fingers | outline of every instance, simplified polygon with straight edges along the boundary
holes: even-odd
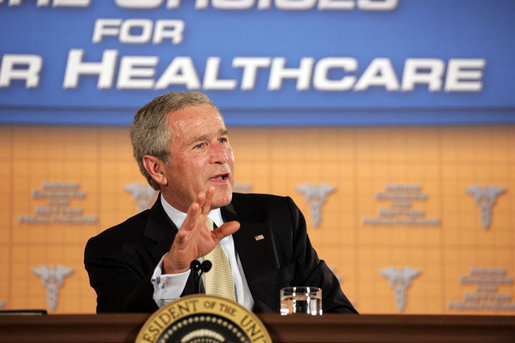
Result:
[[[197,225],[198,221],[198,218],[201,212],[201,207],[199,203],[197,202],[193,202],[190,206],[188,210],[187,215],[185,219],[181,228],[181,230],[191,231],[195,229]]]
[[[210,187],[206,193],[201,192],[197,195],[197,199],[191,204],[188,210],[188,217],[193,217],[197,220],[199,215],[207,216],[211,209],[211,204],[214,194],[214,187]],[[197,212],[197,208],[200,210]]]
[[[187,215],[185,222],[187,227],[189,227],[189,230],[192,230],[199,225],[204,225],[206,221],[207,216],[211,209],[211,204],[214,194],[214,187],[210,187],[206,193],[200,192],[197,197],[196,201],[191,204],[188,210]]]
[[[202,214],[207,216],[209,213],[211,209],[211,203],[214,195],[214,191],[215,189],[212,185],[207,191],[205,195],[204,201],[202,205]]]
[[[200,207],[202,216],[203,215],[207,215],[211,209],[211,205],[212,199],[214,195],[214,187],[210,187],[204,194],[204,192],[200,192],[197,196],[197,200],[193,203],[197,203]]]
[[[228,236],[234,233],[239,230],[240,226],[240,223],[236,221],[232,221],[223,224],[217,229],[212,231],[212,233],[217,241],[219,241],[227,236]]]
[[[187,243],[188,235],[188,229],[187,231],[184,227],[179,230],[175,236],[173,244],[180,245]]]
[[[218,229],[213,231],[209,231],[206,224],[206,220],[211,208],[211,204],[215,191],[214,187],[210,187],[206,192],[200,192],[195,200],[188,209],[186,218],[176,235],[169,252],[166,256],[163,263],[163,267],[166,272],[173,273],[180,272],[189,268],[191,261],[208,253],[223,238],[235,232],[239,229],[239,223],[235,222],[226,223]]]

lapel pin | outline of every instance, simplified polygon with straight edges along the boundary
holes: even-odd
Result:
[[[265,238],[264,235],[260,234],[261,235],[258,235],[254,237],[256,241],[259,241],[264,239]]]

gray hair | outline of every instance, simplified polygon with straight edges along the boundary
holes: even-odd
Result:
[[[143,157],[150,154],[167,163],[168,162],[170,153],[169,148],[172,135],[169,129],[168,116],[169,113],[190,105],[194,105],[209,104],[216,108],[205,94],[198,92],[171,92],[155,98],[136,112],[133,123],[130,130],[130,136],[132,144],[134,157],[137,162],[141,172],[145,177],[152,188],[159,191],[160,187],[158,183],[154,181],[143,165]]]

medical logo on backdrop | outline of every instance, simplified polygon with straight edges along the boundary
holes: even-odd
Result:
[[[426,202],[428,199],[428,194],[422,192],[422,186],[415,184],[391,183],[387,183],[382,191],[375,192],[375,198],[377,202],[389,201],[390,205],[389,208],[380,207],[376,217],[365,217],[362,221],[364,225],[385,226],[391,225],[414,226],[438,226],[441,222],[440,218],[428,218],[424,209],[417,209],[413,206],[415,202]]]
[[[79,183],[75,181],[70,182],[54,181],[43,181],[41,189],[33,190],[31,193],[33,201],[38,203],[32,215],[19,215],[19,223],[30,224],[54,224],[58,223],[65,224],[95,224],[99,221],[97,216],[86,216],[82,207],[76,207],[72,206],[72,201],[83,201],[86,197],[86,192],[80,189]],[[47,201],[42,205],[39,204],[40,201]]]
[[[381,274],[388,279],[390,285],[394,291],[394,296],[396,305],[399,312],[404,312],[406,304],[407,291],[411,285],[412,279],[416,277],[420,274],[420,271],[408,266],[404,268],[396,268],[391,266],[380,270]]]
[[[474,185],[467,188],[466,192],[473,196],[477,205],[479,206],[480,210],[480,216],[482,225],[485,230],[489,230],[492,220],[492,210],[497,201],[497,198],[507,190],[496,185],[484,186]]]
[[[322,216],[322,207],[325,203],[329,194],[333,193],[336,189],[336,187],[323,183],[317,185],[313,185],[305,183],[297,186],[296,189],[303,194],[310,207],[310,215],[312,223],[315,228],[318,228],[320,224]]]
[[[140,212],[150,208],[156,197],[157,193],[150,185],[146,183],[141,183],[133,182],[124,186],[124,189],[132,195],[134,201],[137,205]]]
[[[196,294],[183,297],[160,308],[148,319],[140,330],[135,342],[139,343],[150,342],[165,343],[178,342],[203,342],[268,343],[272,342],[269,334],[263,324],[256,315],[237,303],[225,298],[201,294]]]
[[[51,311],[55,311],[57,307],[59,295],[59,289],[63,287],[65,277],[71,275],[74,271],[74,270],[65,266],[60,265],[56,267],[51,265],[50,266],[42,265],[32,269],[33,273],[40,277],[41,281],[47,292],[47,305]]]
[[[515,310],[515,304],[512,300],[513,288],[514,279],[508,275],[506,268],[475,267],[471,267],[468,275],[462,275],[460,278],[460,285],[466,290],[461,301],[452,301],[448,303],[448,309],[459,311],[478,311],[483,310],[506,311],[511,311]]]

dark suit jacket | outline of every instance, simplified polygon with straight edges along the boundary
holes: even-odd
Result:
[[[280,312],[279,289],[288,286],[317,286],[322,288],[324,313],[331,312],[356,312],[341,290],[339,282],[323,261],[319,259],[309,240],[303,215],[290,198],[267,195],[233,193],[232,203],[220,209],[225,222],[235,220],[241,223],[241,227],[233,236],[236,251],[240,258],[244,273],[255,303],[253,312]],[[178,229],[164,212],[159,197],[152,208],[130,218],[126,221],[101,233],[88,241],[85,251],[85,266],[89,274],[91,285],[97,293],[97,312],[153,312],[158,309],[153,299],[153,286],[150,280],[154,269],[161,258],[169,249]],[[194,279],[190,277],[182,295],[194,293]],[[259,241],[254,238],[260,234],[265,238]]]

